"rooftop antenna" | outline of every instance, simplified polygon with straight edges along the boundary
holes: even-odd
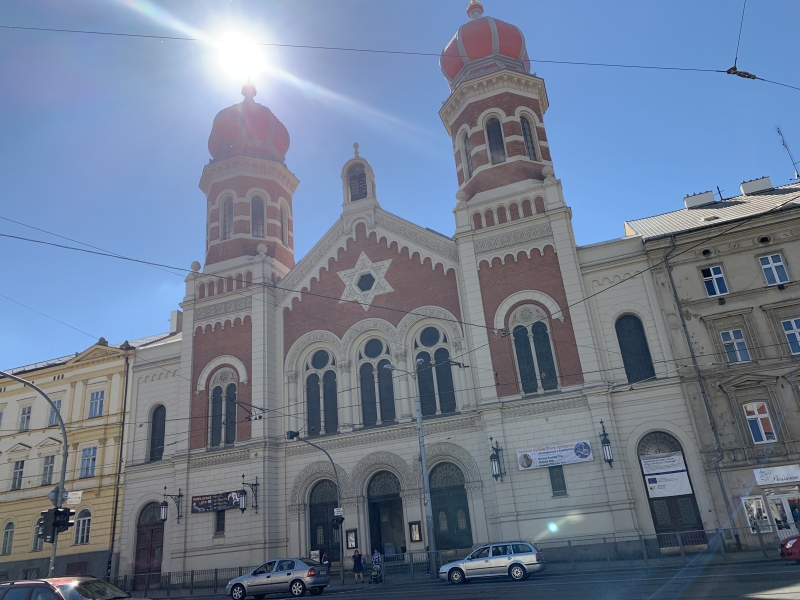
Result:
[[[800,180],[800,174],[798,174],[798,161],[795,161],[791,151],[779,125],[776,128],[778,134],[781,139],[783,146],[786,150],[792,163],[794,171],[794,180]]]

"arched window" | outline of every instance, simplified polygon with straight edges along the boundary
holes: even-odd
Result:
[[[224,444],[234,444],[236,437],[237,411],[237,393],[238,375],[232,368],[223,368],[215,373],[210,383],[211,395],[211,446],[218,446],[223,443],[223,431],[224,431]]]
[[[537,160],[536,149],[533,134],[533,130],[529,121],[524,115],[521,119],[521,123],[526,152],[527,155],[530,160]]]
[[[241,274],[237,274],[236,277],[236,289],[242,289],[243,285],[243,279]]]
[[[464,157],[466,167],[465,174],[466,175],[465,179],[472,178],[473,172],[472,147],[469,138],[469,134],[465,133],[463,137],[463,141]]]
[[[499,224],[506,223],[508,219],[507,220],[507,215],[505,207],[501,206],[497,209],[497,220]]]
[[[162,460],[165,438],[165,430],[166,410],[163,405],[160,405],[152,412],[150,432],[150,446],[149,461],[153,462]]]
[[[453,413],[457,409],[452,371],[452,362],[450,358],[447,337],[445,333],[435,326],[429,326],[422,329],[415,337],[414,343],[417,378],[423,417],[441,413]]]
[[[482,229],[482,218],[480,213],[474,213],[473,216],[473,221],[474,229],[477,230]]]
[[[362,164],[355,164],[349,168],[347,173],[350,190],[350,201],[356,201],[367,197],[367,185],[365,169]]]
[[[655,377],[655,371],[642,323],[638,317],[628,314],[620,317],[615,324],[616,332],[626,374],[629,384],[653,378]]]
[[[40,532],[44,526],[44,519],[40,518],[36,523],[35,527],[34,525],[33,538],[32,551],[37,552],[43,550],[44,539],[38,536]]]
[[[533,305],[524,305],[516,309],[509,320],[509,324],[513,335],[513,342],[518,370],[523,393],[527,394],[539,392],[540,387],[543,391],[558,389],[558,378],[553,349],[548,328],[549,319],[545,313]]]
[[[205,284],[200,284],[199,288],[198,295],[200,299],[204,298],[205,296],[206,289]]]
[[[223,240],[231,238],[233,231],[233,223],[234,219],[233,206],[233,200],[229,198],[224,199],[222,215],[222,238]]]
[[[492,210],[490,209],[489,209],[485,211],[484,216],[485,221],[487,227],[494,226],[495,224],[494,214]]]
[[[388,344],[378,338],[371,338],[360,348],[358,354],[363,426],[370,426],[395,421],[394,393],[392,371],[384,367],[391,364]]]
[[[497,164],[505,162],[506,158],[502,129],[500,122],[497,118],[491,118],[486,125],[486,132],[488,140],[489,151],[492,164]]]
[[[313,436],[328,433],[338,433],[338,413],[337,380],[335,368],[335,359],[329,351],[321,349],[313,353],[307,361],[305,366],[306,376],[306,393],[307,425],[308,435]]]
[[[510,217],[512,221],[517,220],[520,218],[519,209],[518,205],[516,203],[512,203],[509,209]]]
[[[2,543],[2,547],[0,553],[3,555],[7,555],[11,554],[13,545],[13,541],[15,526],[13,522],[10,522],[5,525],[3,532]]]
[[[448,522],[447,515],[444,511],[440,511],[438,516],[439,518],[439,531],[444,532],[448,532]]]
[[[82,509],[77,516],[74,527],[75,527],[74,542],[77,545],[84,544],[88,544],[90,539],[91,517],[91,512],[87,509]]]
[[[286,232],[287,230],[287,226],[284,208],[285,207],[281,206],[279,216],[280,220],[279,229],[279,235],[281,243],[285,246],[289,245],[288,244]]]
[[[529,199],[525,199],[522,203],[523,216],[525,217],[529,217],[533,215],[532,207],[531,203]]]
[[[208,294],[209,296],[213,296],[215,292],[214,282],[213,281],[209,281],[208,286]]]
[[[251,203],[252,235],[255,237],[265,237],[265,207],[263,198],[257,196],[253,196]]]

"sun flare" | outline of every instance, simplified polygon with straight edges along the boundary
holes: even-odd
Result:
[[[217,43],[219,65],[226,74],[239,82],[243,82],[248,78],[253,78],[267,70],[267,60],[264,48],[254,43],[253,40],[240,33],[230,31],[224,33]]]

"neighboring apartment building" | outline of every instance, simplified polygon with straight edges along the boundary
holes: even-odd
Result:
[[[117,486],[127,370],[135,346],[165,335],[161,335],[111,347],[103,338],[83,352],[9,370],[12,374],[32,382],[44,390],[59,408],[66,427],[69,442],[66,484],[67,492],[82,492],[80,501],[67,507],[75,510],[75,527],[59,536],[56,573],[105,575],[109,558],[113,516],[122,503]],[[47,576],[51,546],[36,536],[41,511],[53,508],[47,496],[59,482],[62,462],[62,437],[57,418],[47,401],[35,390],[11,379],[0,377],[0,526],[0,580]]]
[[[626,223],[626,233],[644,240],[668,327],[674,354],[680,364],[702,448],[703,460],[719,515],[729,514],[735,526],[756,532],[756,525],[783,538],[796,534],[800,525],[800,386],[800,209],[800,183],[774,188],[767,177],[741,184],[742,195],[716,202],[711,192],[686,197],[684,209]]]

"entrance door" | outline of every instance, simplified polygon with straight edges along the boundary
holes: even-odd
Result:
[[[160,511],[158,503],[154,502],[146,505],[140,515],[137,526],[135,569],[135,574],[160,574],[163,550],[164,525],[160,520]]]
[[[662,549],[683,547],[696,548],[706,547],[707,542],[695,497],[686,467],[681,445],[676,438],[665,432],[652,432],[641,440],[638,447],[638,454],[655,530],[658,535],[659,545]],[[645,457],[659,458],[653,455],[664,456],[663,472],[652,472],[651,467],[651,460],[643,459]],[[646,474],[644,464],[648,463],[648,471]]]
[[[399,481],[395,475],[387,471],[381,471],[372,477],[369,483],[367,493],[369,506],[370,546],[367,550],[371,553],[376,548],[385,556],[391,556],[406,552],[404,518],[402,500],[400,496],[401,487]]]
[[[794,495],[768,496],[767,498],[770,511],[776,526],[779,538],[782,540],[797,535],[800,524],[800,495],[796,494]]]
[[[341,529],[334,531],[332,523],[334,516],[334,510],[337,506],[337,495],[336,484],[329,480],[323,480],[316,484],[311,492],[309,500],[310,530],[310,549],[319,551],[321,561],[323,552],[327,552],[331,561],[338,561],[339,559]]]
[[[440,463],[431,470],[429,478],[431,490],[432,507],[436,537],[436,546],[438,550],[472,548],[472,539],[468,500],[465,488],[465,480],[461,469],[452,463]]]

